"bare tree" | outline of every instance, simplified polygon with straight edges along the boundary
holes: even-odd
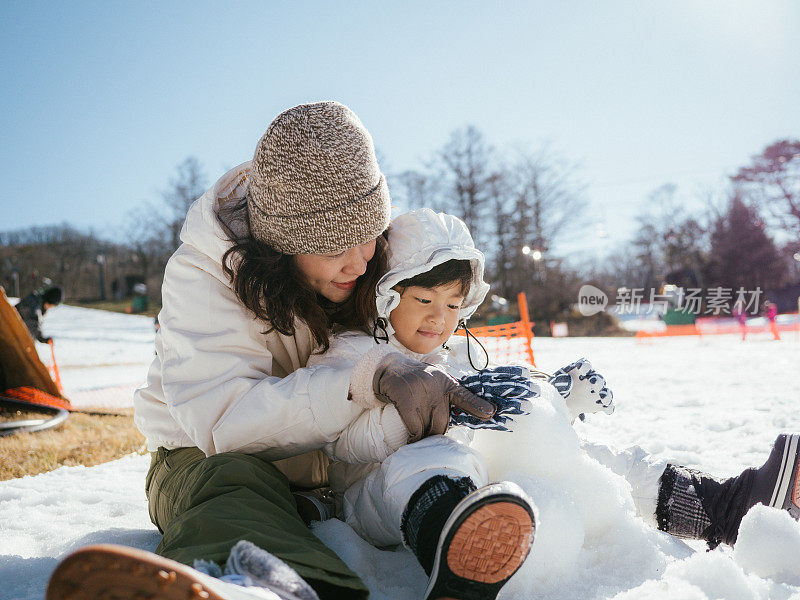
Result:
[[[510,199],[510,216],[507,221],[511,230],[509,241],[512,249],[510,286],[533,293],[532,287],[537,285],[551,287],[553,296],[548,302],[552,306],[561,304],[562,290],[555,289],[566,279],[555,276],[557,272],[567,272],[561,263],[562,259],[552,255],[551,251],[559,242],[586,225],[582,215],[586,203],[582,196],[583,186],[577,177],[578,166],[562,158],[545,145],[535,150],[517,148],[508,167],[508,183]],[[552,270],[553,276],[548,279],[548,275]],[[526,255],[521,251],[527,247]]]
[[[148,202],[128,211],[122,228],[123,238],[131,250],[135,263],[143,281],[147,283],[152,276],[163,272],[163,267],[171,251],[165,240],[165,227],[155,208]],[[167,230],[170,234],[172,229]]]
[[[607,261],[610,268],[606,270],[617,287],[641,288],[658,291],[663,283],[670,283],[686,287],[702,287],[709,246],[707,220],[715,215],[716,203],[709,203],[710,216],[698,216],[687,213],[677,198],[677,185],[665,184],[650,193],[646,203],[648,208],[636,218],[640,226],[631,241],[617,250]]]
[[[545,253],[560,240],[587,224],[581,215],[587,203],[582,196],[585,186],[577,178],[578,166],[557,155],[549,146],[546,145],[536,150],[518,150],[511,169],[515,176],[515,186],[517,198],[517,224],[519,241],[527,240],[527,245],[539,247]]]
[[[487,256],[487,280],[494,285],[495,292],[510,298],[521,289],[541,301],[534,313],[543,319],[548,311],[564,310],[574,299],[575,275],[560,259],[548,254],[549,249],[584,225],[581,214],[586,203],[582,196],[583,186],[577,176],[577,166],[559,156],[546,146],[534,151],[518,149],[512,160],[496,152],[475,127],[469,126],[452,133],[448,141],[422,170],[408,170],[392,177],[393,195],[410,209],[426,207],[455,214],[466,223],[477,245]],[[538,262],[521,253],[523,246],[537,249]]]
[[[485,219],[490,201],[490,192],[493,180],[496,176],[496,170],[493,164],[494,154],[492,147],[487,144],[482,133],[471,125],[452,133],[449,140],[437,154],[438,178],[440,182],[439,190],[442,196],[443,207],[452,212],[464,221],[475,239],[483,241],[486,230]]]
[[[170,187],[162,195],[168,211],[167,218],[171,248],[176,249],[180,244],[179,234],[188,210],[192,203],[203,194],[206,187],[206,177],[198,160],[190,156],[176,167],[177,173],[169,182]]]
[[[427,207],[439,212],[443,210],[440,198],[440,192],[437,179],[429,174],[421,171],[413,170],[407,170],[395,175],[390,176],[390,185],[393,199],[402,202],[408,210],[412,210]]]
[[[512,276],[516,258],[519,252],[514,243],[514,227],[515,217],[512,204],[513,198],[508,173],[498,171],[489,180],[489,188],[490,206],[494,229],[494,243],[489,249],[490,258],[493,250],[492,269],[489,276],[497,285],[497,292],[502,296],[507,298],[512,296],[518,290],[513,289]]]
[[[796,236],[800,236],[800,140],[780,140],[770,145],[760,154],[752,158],[752,164],[739,170],[732,180],[749,198],[768,210],[777,225],[792,233]]]
[[[22,296],[46,285],[46,280],[64,287],[67,297],[102,297],[105,291],[104,281],[99,281],[100,269],[97,258],[113,250],[114,244],[102,240],[93,232],[82,232],[67,224],[53,226],[37,227],[0,234],[0,280],[7,285],[13,283]]]

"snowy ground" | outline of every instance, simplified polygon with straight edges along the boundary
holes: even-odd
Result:
[[[513,475],[537,500],[540,523],[530,559],[505,590],[501,598],[567,598],[800,599],[800,526],[782,512],[758,507],[746,516],[736,549],[722,548],[708,554],[701,543],[686,544],[650,528],[631,513],[630,493],[624,481],[573,452],[569,434],[556,438],[555,425],[538,454],[563,469]],[[628,338],[536,339],[535,348],[538,366],[549,371],[583,356],[589,357],[614,389],[617,411],[613,416],[596,415],[577,427],[581,438],[622,447],[638,444],[655,455],[726,477],[763,462],[776,435],[782,431],[800,432],[798,360],[800,341],[793,332],[777,343],[767,335],[755,335],[743,343],[735,336],[659,339],[644,343]],[[143,488],[149,457],[133,456],[93,468],[67,467],[50,473],[0,483],[0,599],[40,600],[50,573],[62,555],[89,543],[112,542],[153,550],[160,537],[149,521]],[[56,353],[67,395],[76,403],[90,404],[107,395],[116,406],[130,401],[130,391],[144,378],[152,353],[152,319],[61,306],[49,314],[45,331],[56,339]],[[411,600],[422,595],[426,577],[409,552],[378,550],[364,543],[343,523],[333,520],[315,530],[368,583],[376,599]],[[49,363],[49,348],[41,346],[41,355]],[[549,418],[545,405],[539,408],[543,419]]]
[[[59,306],[48,313],[44,328],[46,335],[52,336],[55,341],[54,349],[63,385],[71,402],[77,406],[132,406],[132,392],[145,381],[147,369],[153,357],[154,324],[151,317],[131,315],[67,306]],[[50,349],[46,345],[36,344],[44,364],[50,365],[52,361]]]

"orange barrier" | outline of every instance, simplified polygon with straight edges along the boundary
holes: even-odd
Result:
[[[666,329],[661,331],[647,331],[641,330],[636,332],[636,338],[657,337],[687,336],[692,335],[702,335],[700,330],[696,326],[695,324],[688,324],[684,325],[672,325],[666,326]]]
[[[705,321],[700,324],[682,325],[675,325],[667,326],[665,330],[657,331],[637,331],[635,338],[669,337],[693,335],[701,336],[706,335],[729,335],[734,334],[739,335],[743,333],[741,325],[728,322],[716,323],[712,321]],[[761,326],[746,326],[746,334],[768,333],[785,332],[800,331],[800,322],[792,323],[768,323]]]
[[[533,324],[529,319],[527,300],[524,292],[519,292],[518,301],[521,320],[511,323],[470,328],[470,332],[481,341],[493,362],[500,364],[507,364],[524,362],[536,367],[532,345],[534,335],[532,330]],[[464,331],[458,330],[457,335],[466,335]]]

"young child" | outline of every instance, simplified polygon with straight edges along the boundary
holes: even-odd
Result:
[[[535,531],[535,505],[522,489],[509,481],[489,485],[485,458],[470,446],[474,429],[498,429],[490,435],[504,435],[527,412],[526,402],[542,395],[561,407],[564,420],[574,420],[580,413],[613,412],[612,396],[602,377],[583,359],[558,371],[549,381],[520,367],[487,367],[484,354],[463,336],[452,336],[482,302],[490,287],[483,281],[484,259],[462,221],[424,208],[398,217],[389,228],[389,270],[376,287],[379,319],[371,335],[354,331],[338,335],[325,355],[312,357],[308,364],[349,360],[357,363],[350,385],[351,400],[365,409],[324,451],[334,460],[328,475],[337,501],[337,513],[365,539],[379,547],[403,543],[410,548],[430,577],[425,598],[492,599],[526,559]],[[604,447],[587,445],[589,453],[631,482],[638,511],[660,529],[680,536],[706,539],[711,544],[734,541],[743,514],[757,502],[788,509],[796,519],[800,516],[798,436],[780,436],[766,465],[722,482],[704,474],[651,459],[639,448],[618,453]],[[404,423],[395,407],[381,397],[378,365],[390,364],[401,372],[409,358],[443,370],[473,391],[496,403],[499,410],[488,423],[455,412],[431,417],[449,419],[452,426],[446,435],[424,437]]]

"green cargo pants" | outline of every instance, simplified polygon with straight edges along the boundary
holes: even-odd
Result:
[[[366,587],[335,553],[321,542],[307,527],[299,517],[288,480],[270,462],[260,459],[257,454],[225,453],[206,457],[198,448],[161,449],[151,454],[151,464],[146,481],[150,518],[164,535],[156,551],[159,555],[190,565],[198,558],[224,564],[233,545],[243,538],[275,555],[291,566],[315,589],[322,600],[337,599],[367,599],[369,594]]]

